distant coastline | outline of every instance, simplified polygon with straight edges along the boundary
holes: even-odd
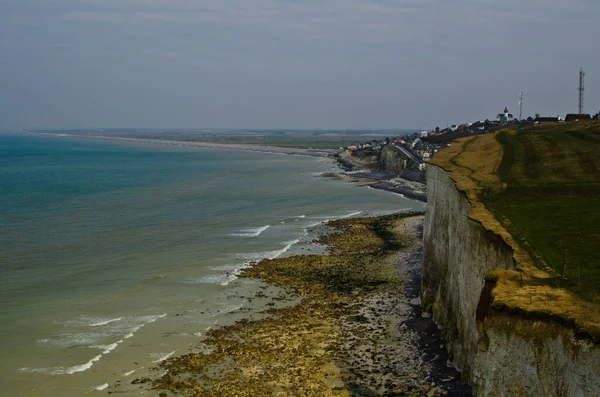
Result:
[[[251,151],[265,153],[272,153],[298,155],[305,155],[319,157],[328,157],[334,154],[336,150],[328,149],[318,149],[290,148],[276,146],[253,144],[219,143],[178,140],[170,140],[158,139],[125,137],[79,134],[62,133],[56,132],[25,132],[25,134],[39,135],[61,137],[68,137],[112,141],[116,141],[132,143],[143,143],[170,146],[195,147],[228,150],[238,150]]]
[[[153,138],[122,137],[56,132],[24,132],[27,134],[60,137],[82,138],[129,143],[139,143],[156,145],[203,148],[226,150],[236,150],[278,154],[301,155],[317,157],[334,157],[339,151],[335,149],[314,149],[283,147],[279,146],[242,143],[225,143],[203,142],[183,140],[170,140]],[[369,187],[401,195],[407,198],[423,202],[427,201],[425,184],[410,181],[399,178],[394,178],[391,174],[384,172],[375,172],[371,170],[359,170],[357,164],[345,162],[343,158],[336,156],[338,165],[347,170],[354,169],[355,171],[336,175],[344,177],[355,178],[367,182]]]

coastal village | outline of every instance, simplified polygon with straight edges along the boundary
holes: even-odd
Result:
[[[515,117],[506,106],[503,112],[499,113],[494,120],[487,119],[451,125],[445,128],[436,127],[431,130],[424,130],[404,136],[392,137],[360,143],[353,143],[345,147],[340,147],[339,162],[349,170],[359,168],[373,168],[376,159],[380,159],[383,148],[394,148],[399,156],[404,160],[402,169],[411,169],[412,172],[390,172],[405,179],[420,182],[425,182],[425,171],[427,164],[439,150],[452,145],[455,140],[462,137],[491,133],[504,128],[519,129],[538,126],[549,123],[566,122],[571,122],[600,119],[600,111],[594,115],[586,114],[568,114],[563,118],[559,116],[542,116],[538,114],[522,119]],[[392,171],[380,165],[379,171]]]

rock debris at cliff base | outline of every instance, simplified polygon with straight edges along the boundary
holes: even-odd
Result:
[[[402,293],[402,281],[399,276],[398,261],[401,253],[414,248],[417,244],[414,234],[415,227],[423,218],[395,215],[383,217],[339,220],[329,223],[337,232],[319,238],[320,242],[330,247],[327,255],[303,255],[261,261],[255,266],[245,270],[242,276],[264,279],[271,284],[291,288],[301,297],[300,303],[292,307],[269,309],[270,317],[254,321],[242,320],[230,326],[212,330],[203,343],[204,351],[166,360],[160,366],[163,375],[154,380],[152,387],[164,395],[217,396],[438,396],[447,394],[443,384],[437,384],[433,377],[431,365],[424,360],[416,332],[403,325],[411,314],[410,302]]]

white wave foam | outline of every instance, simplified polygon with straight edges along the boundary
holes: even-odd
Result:
[[[122,320],[122,317],[114,318],[99,317],[93,316],[88,316],[84,315],[75,320],[65,322],[66,325],[80,327],[98,327]]]
[[[167,359],[175,354],[177,350],[175,350],[171,352],[166,354],[162,353],[151,353],[150,355],[153,357],[158,357],[158,359],[154,360],[153,363],[158,363]]]
[[[59,337],[55,339],[51,339],[47,338],[38,340],[38,343],[52,346],[65,348],[86,347],[97,343],[104,338],[110,335],[110,333],[104,332],[94,332],[92,333],[67,333],[59,335]]]
[[[107,354],[109,353],[117,347],[118,347],[119,344],[123,342],[123,339],[120,340],[114,343],[107,345],[93,345],[88,347],[93,348],[94,348],[103,350],[103,354]]]
[[[239,254],[239,256],[249,261],[257,261],[263,259],[274,259],[279,257],[289,250],[292,246],[300,242],[300,238],[290,241],[284,242],[285,246],[282,249],[270,251],[266,251],[254,253],[249,253]],[[246,262],[242,268],[251,266],[251,263]]]
[[[44,339],[37,341],[40,343],[47,343],[57,345],[63,347],[81,347],[102,349],[102,353],[93,357],[87,362],[83,364],[67,367],[58,367],[37,369],[31,368],[22,368],[21,372],[39,372],[48,373],[52,375],[58,375],[71,374],[79,372],[83,372],[91,368],[95,362],[99,361],[104,355],[108,354],[118,347],[124,340],[133,337],[134,333],[146,325],[156,321],[161,318],[166,317],[166,314],[159,314],[136,317],[129,317],[117,319],[111,319],[114,321],[104,321],[104,325],[119,322],[118,326],[109,328],[101,333],[91,333],[63,334],[60,338],[55,340],[49,339]],[[113,335],[123,335],[122,338],[113,343],[107,344],[92,344],[99,339],[104,339]]]
[[[95,327],[104,325],[119,321],[123,320],[122,319],[122,317],[119,317],[117,318],[105,320],[100,320],[100,321],[89,324],[91,327]]]
[[[109,384],[107,383],[105,383],[101,385],[95,387],[94,390],[100,391],[105,389],[109,387]]]
[[[341,217],[341,219],[344,219],[359,215],[364,211],[359,211],[357,212],[353,212],[348,214]]]
[[[142,322],[141,324],[137,325],[132,328],[128,329],[129,332],[122,338],[124,339],[128,339],[134,336],[135,335],[133,334],[146,325],[152,323],[161,318],[163,318],[167,316],[166,314],[162,314],[158,315],[153,315],[143,316],[135,318],[135,320],[141,320]]]
[[[223,282],[220,283],[221,286],[226,286],[231,282],[237,279],[237,276],[233,274],[228,274]]]
[[[103,319],[87,317],[83,317],[77,320],[66,322],[65,325],[75,328],[75,332],[66,332],[57,335],[53,338],[46,338],[38,340],[38,343],[48,345],[65,348],[92,348],[105,350],[109,352],[113,350],[125,338],[129,338],[142,327],[159,319],[167,315],[165,314],[158,315],[121,317],[108,319]],[[94,332],[81,332],[82,328],[87,328],[93,326]],[[114,342],[116,335],[120,340]]]
[[[161,314],[157,315],[150,315],[138,317],[140,318],[138,319],[147,320],[145,324],[148,324],[153,322],[159,319],[163,318],[167,316],[167,314]]]
[[[383,191],[383,192],[389,193],[400,196],[400,197],[405,198],[406,198],[404,194],[392,191]],[[377,191],[377,190],[382,191],[381,189],[377,189],[370,186],[366,186],[370,189]]]
[[[230,236],[243,237],[257,237],[270,227],[270,225],[266,225],[261,227],[240,229],[237,233],[230,234]]]
[[[237,278],[236,276],[227,274],[217,274],[215,275],[210,275],[197,278],[192,278],[185,281],[186,283],[193,284],[213,284],[226,285],[230,282]]]
[[[75,334],[67,334],[56,340],[48,339],[41,339],[37,343],[47,343],[65,347],[76,347],[78,346],[90,348],[102,349],[102,353],[95,356],[87,362],[83,364],[67,367],[37,368],[29,368],[27,367],[19,369],[20,372],[31,372],[47,373],[53,375],[59,375],[72,374],[86,371],[90,368],[105,355],[110,353],[115,349],[126,339],[133,337],[135,332],[147,325],[167,316],[166,314],[160,314],[135,317],[127,317],[124,322],[115,328],[109,329],[105,333]],[[128,332],[122,338],[115,342],[107,345],[100,345],[96,344],[92,345],[89,341],[121,333]],[[124,318],[120,318],[109,321],[104,321],[104,325],[122,320]],[[104,388],[108,387],[107,383]]]
[[[226,310],[221,311],[221,313],[228,313],[241,309],[244,305],[242,302],[241,304],[234,306],[230,306],[225,309]]]
[[[127,371],[122,375],[127,376],[128,376],[134,373],[136,371],[134,370],[129,370],[131,371]]]
[[[329,220],[322,220],[324,221],[319,221],[315,223],[310,223],[312,224],[307,225],[307,229],[310,228],[312,228],[327,222]]]
[[[296,239],[287,243],[285,247],[280,250],[270,252],[274,255],[270,256],[268,256],[269,259],[273,259],[278,257],[282,255],[286,252],[294,245],[300,241],[300,239]]]
[[[236,311],[240,309],[244,306],[243,302],[242,304],[229,306],[222,310],[217,310],[217,312],[213,314],[210,315],[211,318],[221,315],[229,313]],[[217,320],[213,323],[215,324],[219,321]]]
[[[223,265],[213,266],[209,267],[210,270],[219,271],[235,271],[239,270],[242,265],[238,264],[227,264]]]
[[[91,368],[93,364],[101,359],[103,355],[99,354],[87,362],[83,364],[70,367],[59,367],[54,369],[51,373],[52,375],[56,375],[73,374],[79,372],[83,372]]]
[[[36,368],[22,367],[24,368],[20,368],[16,371],[20,372],[27,373],[47,373],[49,369],[45,368]]]

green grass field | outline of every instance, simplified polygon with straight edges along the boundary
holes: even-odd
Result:
[[[567,287],[587,299],[600,302],[600,122],[557,123],[520,131],[504,130],[495,135],[503,147],[502,158],[497,170],[505,188],[499,193],[485,196],[485,203],[510,232],[522,243],[540,267],[543,261],[560,274],[566,257],[566,281],[558,276],[550,281],[557,286]]]

